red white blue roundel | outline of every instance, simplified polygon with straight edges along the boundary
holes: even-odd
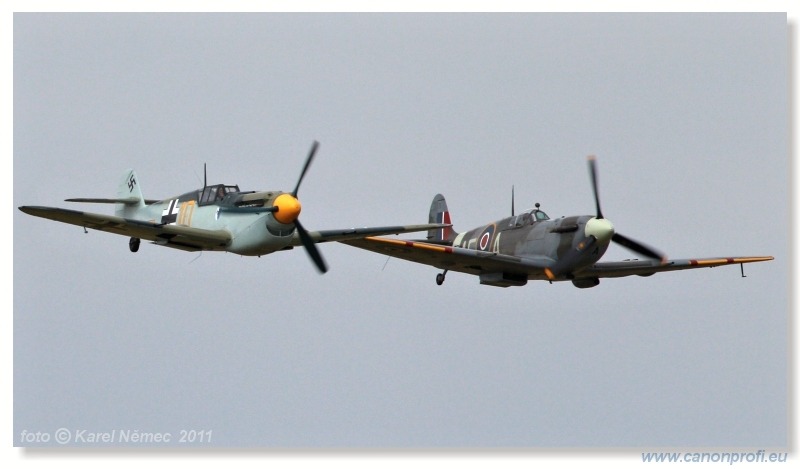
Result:
[[[478,250],[485,251],[490,251],[494,237],[495,229],[495,225],[492,224],[488,226],[483,230],[478,238],[477,246]]]

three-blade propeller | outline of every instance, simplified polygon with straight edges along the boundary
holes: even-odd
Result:
[[[656,250],[615,231],[611,240],[645,257],[659,260],[663,262],[667,259],[666,255]],[[604,219],[600,206],[597,178],[596,157],[591,155],[588,159],[592,185],[596,206],[596,220]]]
[[[622,246],[647,258],[660,260],[663,264],[668,257],[662,253],[633,239],[616,232],[612,224],[604,218],[600,203],[596,162],[596,157],[590,156],[588,160],[591,181],[596,207],[596,217],[588,221],[586,225],[586,231],[590,236],[579,244],[576,249],[572,249],[559,258],[551,268],[545,269],[546,274],[552,279],[559,275],[572,271],[584,254],[601,239],[606,241],[610,240]]]
[[[313,160],[319,145],[318,141],[314,141],[294,190],[289,194],[283,194],[278,197],[275,202],[275,215],[281,222],[289,224],[294,224],[302,244],[318,270],[322,273],[327,272],[328,268],[315,243],[307,231],[300,222],[298,218],[301,208],[297,196],[301,184]]]

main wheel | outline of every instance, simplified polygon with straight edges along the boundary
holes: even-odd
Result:
[[[129,243],[129,248],[131,252],[137,252],[139,248],[140,244],[140,240],[139,238],[131,237]]]
[[[442,285],[445,279],[445,274],[443,273],[438,273],[436,277],[436,281],[437,285]]]

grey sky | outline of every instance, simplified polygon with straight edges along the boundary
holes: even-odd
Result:
[[[236,183],[243,189],[292,190],[313,139],[322,145],[302,188],[303,224],[310,229],[425,222],[432,195],[444,193],[459,232],[509,214],[512,183],[518,209],[539,201],[551,217],[594,212],[585,155],[598,154],[603,211],[620,231],[677,257],[773,255],[777,260],[744,268],[720,268],[605,281],[592,291],[542,282],[511,290],[480,286],[476,277],[452,274],[441,288],[433,282],[437,270],[335,244],[319,246],[332,270],[320,277],[302,249],[255,259],[217,253],[193,254],[145,245],[133,256],[125,238],[14,213],[14,445],[24,432],[139,430],[145,432],[213,431],[212,447],[439,448],[782,447],[788,444],[788,363],[789,185],[786,15],[779,14],[286,14],[53,14],[17,14],[14,18],[14,205],[50,205],[111,213],[111,206],[69,206],[67,197],[111,197],[124,168],[135,167],[146,198],[164,198],[201,186],[204,162],[211,182]],[[622,260],[634,255],[612,246],[605,259]]]

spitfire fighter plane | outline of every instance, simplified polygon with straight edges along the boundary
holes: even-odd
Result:
[[[589,288],[597,286],[602,278],[611,278],[635,275],[646,277],[659,272],[738,264],[743,268],[743,264],[773,260],[772,256],[689,259],[669,259],[662,253],[616,231],[614,225],[604,217],[600,207],[597,183],[596,159],[591,155],[588,161],[596,208],[596,215],[572,216],[551,220],[538,203],[530,210],[515,216],[512,188],[512,216],[462,233],[456,233],[452,228],[450,214],[444,197],[438,193],[434,198],[429,213],[430,223],[445,223],[445,227],[429,230],[426,241],[411,241],[373,237],[341,241],[348,245],[414,262],[430,265],[443,270],[436,277],[437,285],[443,285],[447,271],[455,271],[479,276],[481,284],[500,287],[523,286],[528,280],[571,281],[577,288]],[[599,262],[612,241],[647,259],[610,262]]]
[[[70,202],[115,204],[115,216],[52,207],[24,206],[18,207],[23,213],[66,223],[130,237],[129,248],[131,252],[137,252],[143,239],[158,245],[189,251],[225,251],[248,256],[260,256],[302,245],[320,272],[325,273],[328,268],[315,243],[348,240],[372,236],[396,234],[443,228],[443,224],[429,224],[314,231],[308,232],[298,219],[302,206],[297,198],[299,187],[318,149],[318,142],[314,142],[293,192],[269,191],[241,191],[237,185],[216,184],[208,185],[205,175],[203,188],[163,200],[151,200],[143,197],[138,178],[133,170],[127,170],[120,181],[116,199],[83,198],[65,199]]]

